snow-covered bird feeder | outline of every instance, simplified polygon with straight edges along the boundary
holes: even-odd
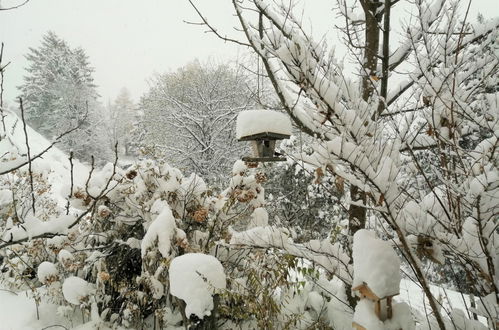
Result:
[[[366,299],[372,302],[374,306],[374,313],[379,320],[383,321],[391,319],[393,315],[392,302],[393,297],[399,294],[398,292],[387,296],[382,297],[378,297],[372,290],[367,283],[363,283],[353,288],[352,287],[352,291],[356,291],[359,293],[361,300]],[[364,326],[354,321],[353,326],[358,330],[365,330],[369,328]]]
[[[252,157],[243,157],[242,160],[249,162],[285,161],[285,157],[279,157],[275,152],[276,141],[290,138],[291,132],[291,122],[287,115],[280,112],[269,110],[247,110],[239,113],[237,118],[236,127],[236,136],[239,141],[251,141],[252,145]]]
[[[392,298],[399,294],[400,282],[401,278],[400,273],[400,261],[396,253],[388,242],[375,238],[373,232],[366,230],[359,230],[354,236],[353,252],[354,270],[354,278],[352,286],[352,291],[357,293],[361,300],[356,308],[352,326],[358,330],[372,329],[371,322],[382,322],[392,319],[393,315]]]

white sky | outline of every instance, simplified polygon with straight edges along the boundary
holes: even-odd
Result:
[[[94,77],[103,102],[114,99],[122,87],[128,88],[136,101],[148,89],[147,80],[156,72],[160,73],[178,68],[195,59],[205,60],[210,57],[224,61],[234,59],[245,51],[232,44],[225,43],[211,34],[204,33],[205,28],[184,23],[184,21],[199,21],[195,12],[186,0],[32,0],[24,6],[18,9],[9,11],[0,11],[0,40],[5,43],[4,59],[11,62],[7,70],[4,85],[4,100],[11,101],[18,95],[17,87],[22,83],[22,77],[27,64],[24,56],[30,47],[38,47],[44,33],[51,30],[69,43],[71,47],[82,47],[89,57],[91,64],[95,69]],[[196,2],[212,23],[222,31],[235,34],[233,27],[237,25],[230,0],[196,0]],[[335,0],[303,0],[307,9],[306,14],[314,28],[314,34],[318,36],[333,28],[336,18],[332,11]],[[479,10],[486,18],[499,15],[497,0],[474,0],[470,16],[474,20]],[[4,7],[21,2],[21,0],[0,0]],[[328,34],[334,37],[335,33]]]

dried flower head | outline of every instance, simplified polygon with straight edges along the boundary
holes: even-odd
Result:
[[[127,179],[132,180],[137,176],[137,171],[133,170],[129,170],[131,171],[127,172],[126,177]]]
[[[256,183],[260,184],[266,182],[268,179],[265,173],[259,172],[255,174]]]
[[[202,207],[200,208],[194,212],[193,219],[197,222],[204,222],[206,219],[208,215],[208,210],[205,208]]]
[[[104,281],[108,281],[110,278],[110,274],[104,271],[100,272],[98,274],[99,279],[104,282]]]

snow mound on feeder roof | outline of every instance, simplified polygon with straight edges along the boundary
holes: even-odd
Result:
[[[210,255],[198,253],[190,253],[174,258],[171,263],[169,268],[170,280],[170,293],[174,296],[183,300],[186,304],[185,312],[187,316],[194,314],[201,319],[205,316],[210,315],[214,306],[212,297],[216,289],[225,289],[226,285],[226,278],[223,267],[218,259]]]
[[[354,288],[365,283],[374,294],[380,298],[397,294],[399,293],[401,277],[400,272],[400,262],[399,258],[389,243],[385,241],[375,238],[374,232],[366,230],[360,230],[355,233],[353,247],[354,274],[354,278],[352,287]]]
[[[238,139],[257,134],[270,132],[285,135],[291,135],[291,124],[290,120],[286,114],[280,112],[269,110],[247,110],[239,112],[236,124],[236,138]]]

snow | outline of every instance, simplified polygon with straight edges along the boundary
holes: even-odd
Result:
[[[194,173],[193,173],[187,178],[182,179],[181,188],[183,191],[184,195],[194,194],[195,196],[199,196],[204,193],[208,190],[207,186],[203,179]]]
[[[66,278],[63,284],[62,289],[64,297],[70,304],[79,305],[93,292],[91,284],[79,277],[72,276],[67,278]]]
[[[315,291],[311,291],[308,295],[306,304],[307,306],[312,308],[318,315],[320,315],[323,309],[324,311],[326,303],[326,302],[322,295]]]
[[[377,317],[374,311],[374,303],[366,299],[362,299],[357,304],[353,318],[353,321],[369,330],[397,330],[401,329],[408,330],[415,330],[415,323],[412,316],[410,308],[406,303],[394,303],[392,307],[392,318],[382,321]]]
[[[460,309],[454,309],[451,311],[451,315],[452,321],[447,323],[448,328],[462,329],[471,330],[487,330],[488,328],[487,327],[476,320],[471,320],[466,317],[464,312]]]
[[[12,202],[12,192],[7,189],[0,189],[0,207],[3,207],[8,204]]]
[[[32,161],[32,171],[40,176],[50,189],[37,200],[41,202],[45,197],[52,200],[61,209],[65,209],[70,191],[71,173],[71,167],[68,156],[55,146],[50,147],[52,143],[27,125],[26,129],[30,146],[30,150],[32,158],[43,153],[42,156]],[[81,210],[75,208],[75,203],[69,209],[70,215],[45,219],[38,214],[44,213],[46,205],[37,207],[37,214],[28,213],[24,218],[23,226],[17,225],[2,233],[2,239],[8,242],[30,238],[48,233],[57,234],[67,234],[68,227],[74,224]],[[2,152],[0,156],[0,172],[8,171],[17,165],[21,165],[27,161],[27,152],[22,122],[15,113],[4,109],[5,126],[9,128],[4,133],[5,137],[0,140],[0,148]],[[73,158],[73,178],[74,187],[84,187],[90,169]],[[28,166],[24,165],[16,171],[9,174],[20,179],[26,175]],[[12,196],[8,196],[6,190],[0,190],[0,205],[8,203]]]
[[[61,249],[58,254],[58,261],[65,266],[72,262],[74,259],[74,257],[72,253],[65,249]]]
[[[287,115],[283,113],[271,110],[246,110],[240,112],[238,115],[236,125],[236,138],[240,139],[244,137],[262,133],[267,133],[269,132],[286,135],[291,135],[291,122]]]
[[[169,206],[165,201],[157,200],[151,208],[151,213],[159,213],[158,215],[149,227],[141,242],[141,253],[143,258],[146,255],[147,249],[153,247],[157,241],[158,249],[164,258],[169,257],[171,246],[171,242],[176,232],[175,220]]]
[[[354,278],[352,287],[356,287],[364,283],[380,298],[397,294],[399,293],[400,283],[401,278],[400,271],[400,262],[399,258],[389,243],[374,237],[374,232],[364,229],[356,232],[354,236],[353,250],[354,272]]]
[[[268,213],[265,208],[260,207],[255,209],[251,215],[251,219],[248,228],[261,227],[269,226],[268,225]]]
[[[205,316],[210,315],[213,308],[213,300],[212,296],[216,291],[216,289],[226,289],[226,278],[223,267],[219,260],[210,255],[198,253],[190,253],[174,258],[171,263],[169,269],[170,279],[170,294],[185,301],[186,305],[185,314],[189,316],[193,314],[202,319]]]
[[[43,261],[38,267],[37,272],[37,276],[40,282],[44,284],[48,284],[47,282],[53,281],[57,279],[58,273],[58,271],[55,264],[52,263],[47,261]]]
[[[383,323],[376,315],[374,311],[374,303],[366,299],[361,299],[357,304],[353,318],[353,321],[367,329],[372,330],[385,330]]]
[[[264,247],[268,248],[280,244],[291,243],[291,241],[287,233],[286,233],[280,228],[272,226],[268,226],[266,227],[257,227],[249,229],[245,231],[239,232],[231,232],[232,236],[230,242],[231,245],[242,245]]]
[[[442,245],[434,245],[435,255],[443,257],[443,247],[455,250],[456,255],[463,255],[484,270],[483,278],[477,277],[485,282],[495,273],[487,266],[486,250],[492,256],[492,266],[497,265],[497,249],[494,244],[497,240],[497,232],[493,216],[497,214],[494,201],[497,201],[497,187],[496,183],[498,179],[497,168],[489,163],[493,160],[496,147],[496,137],[483,141],[472,154],[476,154],[475,162],[469,162],[473,173],[467,173],[455,172],[471,176],[462,183],[440,187],[435,187],[430,195],[424,198],[425,190],[417,186],[408,195],[400,190],[399,204],[392,202],[396,193],[384,194],[395,191],[390,187],[397,179],[404,180],[405,171],[397,172],[401,167],[393,155],[378,151],[392,149],[398,151],[399,147],[380,146],[380,142],[373,143],[375,139],[357,139],[362,133],[350,133],[349,130],[363,132],[361,119],[368,108],[363,104],[357,104],[349,99],[357,95],[344,93],[343,87],[336,84],[333,78],[319,76],[319,79],[311,79],[311,74],[315,74],[317,65],[309,55],[311,46],[305,40],[298,38],[279,43],[281,47],[273,55],[281,55],[288,60],[299,59],[301,68],[297,65],[291,66],[289,78],[298,77],[303,73],[303,79],[313,80],[323,85],[313,85],[318,94],[306,95],[309,91],[313,92],[312,88],[301,95],[311,97],[310,103],[319,96],[323,96],[326,101],[317,102],[318,110],[326,104],[332,111],[331,118],[337,117],[343,128],[339,124],[338,132],[331,133],[336,127],[335,119],[331,119],[331,127],[329,122],[322,122],[323,116],[319,111],[309,111],[303,109],[301,100],[293,109],[294,115],[304,120],[304,127],[311,127],[320,121],[324,127],[320,129],[315,128],[319,141],[331,141],[320,146],[324,149],[324,153],[316,152],[311,158],[316,157],[314,164],[318,166],[324,166],[329,163],[338,169],[336,174],[352,184],[357,185],[364,190],[374,189],[362,182],[370,182],[384,195],[386,208],[381,211],[390,216],[401,214],[397,219],[401,227],[408,232],[407,240],[417,242],[417,236],[411,234],[422,232],[438,238],[447,243],[446,247]],[[272,249],[277,248],[292,255],[307,259],[314,262],[314,267],[325,267],[336,279],[340,278],[346,283],[352,283],[350,275],[354,273],[353,286],[365,283],[380,297],[397,293],[399,289],[400,275],[400,261],[389,242],[378,240],[369,231],[361,231],[354,238],[353,253],[354,263],[350,266],[348,256],[338,243],[331,244],[332,240],[328,238],[326,241],[316,240],[300,244],[294,243],[289,232],[278,228],[268,226],[268,214],[264,208],[251,204],[255,208],[248,225],[249,230],[239,233],[228,230],[231,236],[230,249],[238,250],[239,245],[268,248],[269,255],[273,256]],[[153,248],[153,254],[161,255],[165,258],[172,258],[171,244],[173,239],[190,239],[198,244],[202,248],[207,248],[211,246],[206,239],[213,236],[198,229],[192,234],[191,227],[172,216],[172,212],[166,202],[156,199],[160,196],[165,199],[173,196],[182,198],[192,193],[201,196],[206,190],[206,186],[200,177],[198,186],[198,177],[193,174],[185,179],[178,170],[164,166],[160,172],[165,178],[160,180],[157,189],[153,186],[155,197],[151,198],[151,202],[157,200],[149,210],[149,202],[142,204],[144,213],[151,212],[140,219],[144,219],[144,227],[146,234],[142,242],[135,238],[127,239],[128,244],[141,248],[142,256],[147,255],[148,249]],[[172,291],[177,290],[177,295],[186,301],[191,313],[202,316],[210,314],[213,306],[212,295],[216,286],[208,281],[208,277],[214,277],[214,282],[223,277],[223,287],[225,287],[225,278],[222,265],[211,256],[193,254],[177,257],[171,262],[170,275]],[[7,228],[11,230],[2,238],[8,240],[16,240],[30,238],[40,233],[54,232],[65,233],[68,225],[72,224],[76,217],[44,219],[37,214],[29,215],[25,218],[23,213],[23,226],[12,227],[12,218],[6,220]],[[304,319],[308,321],[313,313],[319,314],[325,305],[331,305],[330,318],[336,320],[343,317],[351,319],[351,311],[341,310],[341,304],[334,305],[335,299],[328,300],[322,294],[307,288],[305,293],[299,292],[289,308],[301,312]],[[372,305],[367,301],[362,301],[355,312],[358,320],[369,324],[368,329],[382,328],[387,329],[410,329],[415,327],[407,304],[394,304],[394,318],[381,324],[373,315]],[[62,153],[57,156],[53,148],[54,153],[47,152],[45,159],[39,159],[34,162],[34,169],[43,175],[51,174],[49,183],[59,182],[59,185],[53,185],[54,192],[64,198],[70,194],[68,180],[68,164],[62,165],[67,160],[67,156]],[[466,208],[462,214],[469,214],[469,218],[464,221],[459,221],[463,229],[459,239],[448,234],[434,235],[435,231],[440,229],[435,220],[445,219],[445,205],[450,205],[450,199],[440,192],[447,192],[463,198],[463,204]],[[281,129],[284,123],[277,120],[269,120],[259,114],[261,110],[249,111],[245,121],[243,112],[237,128],[238,134],[247,129],[251,134],[262,133]],[[434,293],[441,306],[444,317],[453,316],[454,326],[471,329],[478,329],[483,328],[479,323],[465,319],[470,316],[458,310],[464,307],[454,305],[455,298],[447,298],[447,294],[440,296],[440,288]],[[254,175],[246,175],[247,169],[243,162],[235,162],[233,171],[234,177],[230,186],[244,192],[257,187]],[[10,141],[13,135],[9,135],[6,139],[1,141],[0,150],[7,150],[11,153],[5,159],[14,156],[18,157],[0,163],[0,168],[8,168],[14,164],[20,164],[25,161],[24,151],[22,143],[12,147]],[[414,315],[422,312],[423,317],[432,317],[420,287],[403,297],[411,306]],[[90,285],[84,281],[76,285],[71,285],[70,278],[64,283],[68,285],[64,292],[64,297],[73,304],[79,304],[82,297],[86,297],[86,291],[91,289]],[[170,303],[168,296],[170,289],[165,283],[161,283],[158,279],[164,280],[159,271],[150,277],[151,295],[153,299],[167,298],[162,300]],[[99,194],[100,190],[107,181],[112,168],[108,165],[99,176],[96,171],[87,190],[94,194]],[[38,277],[43,284],[49,282],[50,278],[58,275],[56,266],[49,262],[43,262],[38,268]],[[434,143],[435,139],[420,132],[413,136],[409,135],[411,141],[401,140],[402,144],[414,147]],[[439,123],[447,114],[443,109],[443,100],[436,100],[436,110],[426,119]],[[477,309],[493,310],[497,303],[495,296],[476,298],[483,299],[484,305],[477,304]],[[231,201],[226,204],[228,193],[217,198],[213,207],[217,212],[222,209],[222,205],[227,205],[226,211],[231,206]],[[61,265],[73,258],[69,251],[61,250],[58,256],[59,262],[58,267],[62,269]],[[78,259],[86,253],[79,240],[72,246],[57,244],[78,252]],[[0,205],[10,203],[12,198],[7,190],[2,190],[0,194]],[[431,88],[426,92],[433,96],[432,90],[437,86],[444,88],[443,81],[430,77]],[[430,16],[439,16],[431,11],[425,10],[425,30]],[[447,127],[433,127],[440,130],[440,136],[449,136],[444,131],[449,131]],[[149,187],[143,182],[141,187],[136,189],[143,194]],[[263,188],[258,201],[258,206],[264,205],[263,194]],[[105,206],[99,206],[99,214],[109,212]],[[34,141],[35,146],[41,146],[33,136],[30,130],[30,141]],[[76,273],[81,276],[87,275],[88,267]],[[403,53],[397,52],[392,59],[406,57]],[[229,216],[228,212],[218,212],[217,217]],[[281,92],[286,95],[295,92],[290,88]],[[276,113],[288,122],[289,118],[284,114]],[[466,305],[467,295],[459,295]],[[356,166],[359,169],[352,173],[348,170]],[[490,238],[483,242],[479,241],[477,237]],[[183,226],[186,232],[176,227],[177,220],[179,226]],[[75,295],[79,288],[83,295]],[[498,121],[493,121],[495,117],[491,117],[491,125]],[[184,192],[185,196],[178,196],[178,192]],[[220,245],[225,243],[217,241],[217,249]],[[25,174],[25,167],[18,172]],[[113,232],[106,238],[113,239]],[[366,180],[360,175],[359,171],[369,180]],[[22,258],[17,258],[17,262],[21,264]],[[139,181],[143,176],[138,176],[135,181]],[[162,260],[161,263],[168,263],[170,260]],[[442,71],[447,75],[453,71]],[[349,162],[355,166],[346,167]],[[172,209],[179,210],[174,206],[171,201]],[[341,291],[343,301],[347,300]],[[257,1],[265,6],[265,1]],[[377,201],[379,195],[373,194]],[[347,195],[345,203],[350,202]],[[467,205],[478,205],[475,207],[467,207]],[[468,156],[462,158],[468,162]],[[326,161],[320,159],[320,155],[324,157]],[[410,179],[404,185],[412,183]],[[384,229],[382,220],[380,229]],[[19,142],[24,138],[19,135]],[[199,270],[200,266],[208,269]],[[78,188],[83,185],[75,183]],[[278,32],[275,39],[281,36]],[[411,266],[418,267],[416,262]],[[305,298],[308,309],[305,309]],[[15,134],[21,132],[17,128]],[[281,74],[275,69],[276,75]],[[338,159],[343,161],[338,165]],[[173,194],[163,194],[169,191]],[[51,239],[46,244],[50,246]],[[49,142],[42,139],[44,144]],[[441,177],[436,181],[443,181]],[[242,223],[246,223],[246,216]],[[195,277],[195,281],[188,276]],[[176,276],[177,283],[173,283]],[[459,152],[466,151],[460,148]],[[81,223],[86,225],[84,219]],[[131,200],[131,205],[136,201]],[[60,235],[57,239],[64,238]],[[269,34],[269,38],[275,37]],[[288,131],[291,132],[291,124]],[[318,146],[313,150],[319,150]],[[329,155],[326,151],[334,154]],[[199,226],[202,230],[206,228]],[[305,84],[304,89],[308,88]],[[421,305],[416,304],[420,301]],[[0,319],[3,320],[1,313]]]
[[[149,279],[151,283],[150,282],[150,286],[153,296],[154,299],[160,299],[164,294],[164,287],[162,283],[154,277],[150,277]]]
[[[410,307],[406,303],[402,302],[400,303],[394,303],[392,307],[392,311],[393,315],[391,319],[384,321],[385,329],[390,329],[397,330],[401,329],[408,330],[415,330],[415,323],[412,316]]]
[[[243,176],[246,170],[248,169],[244,161],[240,160],[237,160],[234,164],[233,166],[232,173],[233,176]]]
[[[408,279],[402,279],[400,286],[400,295],[396,298],[405,302],[412,310],[416,318],[420,323],[425,324],[427,323],[426,315],[431,314],[431,309],[422,289],[419,284]],[[434,285],[431,285],[430,288],[433,295],[439,298],[444,314],[450,313],[454,314],[454,311],[458,311],[456,315],[459,314],[459,310],[467,310],[470,306],[470,296],[462,293]],[[487,297],[476,297],[478,309],[480,309],[481,302],[486,301]],[[486,324],[486,320],[479,315],[485,315],[487,314],[477,313],[482,324]],[[473,327],[469,327],[463,326],[462,329],[474,329]],[[491,301],[494,301],[493,294],[491,296]],[[448,325],[451,329],[456,327]],[[496,306],[493,302],[491,306]]]
[[[46,233],[63,234],[67,232],[69,226],[76,222],[76,217],[72,215],[63,215],[57,218],[47,221],[42,221],[30,214],[26,216],[25,221],[22,225],[18,225],[5,232],[2,239],[8,242],[31,238]]]
[[[65,327],[70,330],[72,322],[78,322],[78,315],[72,315],[72,321],[62,315],[58,311],[59,306],[42,298],[38,307],[39,318],[37,318],[37,307],[30,291],[16,293],[9,291],[0,289],[0,320],[1,324],[0,328],[3,330],[23,330],[44,329],[57,324],[62,329]],[[52,328],[57,330],[57,327]]]

